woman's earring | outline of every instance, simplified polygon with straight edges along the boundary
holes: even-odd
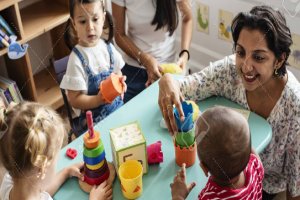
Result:
[[[275,68],[274,72],[275,76],[279,76],[278,69],[279,68]]]

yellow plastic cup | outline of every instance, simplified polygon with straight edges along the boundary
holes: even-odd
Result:
[[[121,164],[118,171],[121,187],[122,192],[124,197],[128,199],[135,199],[139,197],[142,193],[143,190],[142,183],[143,168],[141,163],[136,160],[127,160],[127,161]]]

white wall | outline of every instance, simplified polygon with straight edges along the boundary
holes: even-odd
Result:
[[[300,10],[295,17],[293,10],[296,6],[291,4],[296,0],[226,0],[190,0],[192,5],[194,20],[194,25],[192,42],[190,50],[191,54],[191,59],[189,62],[189,66],[192,72],[198,71],[209,64],[209,62],[217,60],[223,58],[223,57],[232,53],[232,43],[227,42],[222,40],[218,38],[218,18],[220,9],[232,12],[234,16],[238,13],[242,11],[248,11],[255,5],[267,4],[282,11],[284,13],[292,33],[300,34]],[[200,2],[209,6],[209,34],[202,33],[197,30],[197,22],[196,17],[197,3]],[[291,69],[296,75],[300,81],[300,69],[292,68]],[[180,30],[177,33],[177,41],[179,44],[180,38]],[[300,0],[298,0],[299,5],[300,4]]]

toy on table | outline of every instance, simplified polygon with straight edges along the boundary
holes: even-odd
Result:
[[[158,141],[154,143],[147,146],[148,163],[149,164],[154,164],[163,162],[163,153],[161,149],[161,141]]]
[[[118,171],[119,177],[120,179],[121,189],[124,197],[128,199],[135,199],[142,195],[143,189],[142,177],[143,175],[143,168],[141,164],[141,163],[136,160],[127,160],[127,161],[121,164]]]
[[[138,122],[133,122],[126,125],[121,126],[113,129],[110,129],[110,133],[112,152],[114,163],[117,172],[121,164],[125,162],[127,160],[137,160],[142,164],[143,168],[143,173],[147,173],[148,171],[148,167],[146,145],[146,141],[144,137]]]
[[[200,110],[198,106],[195,102],[191,100],[188,100],[186,101],[187,103],[192,105],[193,112],[192,121],[195,122],[198,117],[200,113]],[[167,129],[167,126],[163,117],[160,122],[160,127],[166,129]]]
[[[175,63],[163,63],[161,64],[160,65],[160,66],[162,70],[162,74],[168,73],[173,74],[182,74],[183,72],[183,70]]]
[[[66,152],[66,154],[69,158],[74,159],[77,155],[77,150],[76,149],[68,148]]]
[[[111,74],[108,78],[101,82],[99,88],[101,92],[103,98],[106,103],[112,103],[115,98],[120,95],[124,92],[124,89],[122,84],[120,80],[121,76],[114,73],[111,73]]]
[[[188,100],[186,101],[187,103],[192,105],[193,113],[192,119],[194,123],[195,122],[200,114],[200,110],[198,106],[195,102],[191,100]]]
[[[89,193],[93,186],[94,185],[98,185],[106,180],[110,183],[112,183],[114,179],[115,175],[115,171],[114,166],[110,163],[106,161],[105,154],[104,146],[102,142],[100,137],[100,133],[94,130],[93,126],[92,113],[91,111],[87,111],[86,116],[88,128],[88,132],[84,134],[83,138],[84,140],[84,148],[83,153],[84,167],[83,169],[84,181],[79,180],[79,184],[82,190]]]
[[[182,107],[185,117],[184,121],[181,121],[180,118],[179,114],[176,108],[174,108],[174,115],[175,119],[178,129],[178,133],[176,133],[174,141],[175,153],[175,159],[178,166],[182,166],[183,163],[186,163],[186,167],[189,167],[193,165],[195,161],[196,155],[196,145],[195,141],[194,122],[193,117],[197,118],[199,113],[199,109],[198,106],[190,101],[183,101],[182,103]],[[198,113],[194,114],[194,110]]]

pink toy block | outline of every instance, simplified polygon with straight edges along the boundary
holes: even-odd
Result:
[[[154,164],[163,162],[163,152],[161,150],[161,141],[158,141],[154,143],[147,146],[148,162],[148,164]]]

